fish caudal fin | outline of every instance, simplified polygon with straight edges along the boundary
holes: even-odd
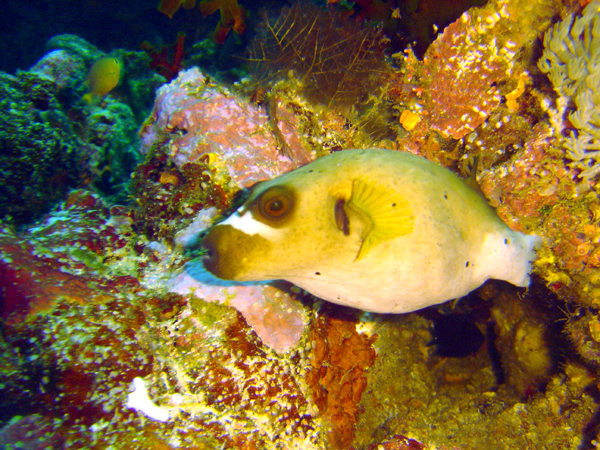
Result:
[[[92,92],[86,93],[88,94],[83,95],[82,99],[89,104],[91,104],[93,101],[94,96]]]
[[[509,232],[505,233],[501,242],[497,242],[495,251],[491,249],[491,254],[496,253],[496,260],[495,267],[491,270],[490,277],[507,281],[516,286],[521,287],[528,287],[530,283],[530,274],[532,267],[532,263],[536,258],[536,249],[541,245],[541,240],[538,236],[525,234],[509,230]]]

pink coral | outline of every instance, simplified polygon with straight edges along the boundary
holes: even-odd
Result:
[[[189,266],[169,281],[170,291],[182,295],[188,295],[192,294],[206,301],[230,305],[240,312],[265,345],[280,353],[286,353],[297,346],[308,322],[303,305],[285,288],[279,285],[270,283],[234,284],[213,278],[206,272],[199,262]]]
[[[291,150],[293,160],[283,156],[277,150],[278,143],[268,122],[269,118],[265,111],[245,100],[211,84],[196,67],[183,72],[173,83],[160,87],[152,114],[141,131],[142,144],[141,151],[146,154],[153,145],[167,143],[174,162],[180,167],[186,162],[196,160],[203,154],[214,154],[226,163],[230,175],[239,186],[248,187],[256,182],[272,178],[310,162],[312,158],[302,145],[294,124],[280,123],[280,129],[284,130],[284,136]],[[293,120],[291,115],[279,114],[287,120]]]

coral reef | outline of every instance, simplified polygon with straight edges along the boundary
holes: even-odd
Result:
[[[558,14],[549,3],[541,1],[521,9],[512,1],[496,1],[482,8],[471,9],[441,34],[428,50],[422,63],[410,53],[395,56],[403,63],[402,69],[391,77],[390,97],[396,101],[397,118],[408,109],[421,118],[411,131],[397,126],[399,137],[395,145],[467,173],[471,157],[477,157],[481,169],[479,179],[482,190],[505,222],[515,229],[526,230],[542,237],[545,244],[538,252],[539,258],[535,266],[550,288],[559,294],[561,300],[594,307],[598,304],[599,289],[598,260],[600,240],[596,226],[599,205],[596,185],[578,182],[582,165],[566,164],[563,133],[571,131],[565,119],[569,98],[559,96],[558,107],[562,112],[549,107],[555,101],[536,65],[541,50],[537,53],[530,43],[537,30],[546,31],[554,14]],[[456,61],[478,76],[454,76],[460,72]],[[454,86],[450,94],[440,95],[449,85]],[[487,53],[494,48],[502,49],[492,56]],[[579,40],[582,31],[577,28],[576,36]],[[458,102],[451,100],[454,94],[459,96]]]
[[[455,140],[485,142],[477,137],[481,129],[485,130],[485,124],[491,122],[496,126],[499,119],[508,122],[514,117],[506,120],[501,98],[515,88],[526,70],[520,55],[532,51],[529,47],[537,29],[542,29],[549,24],[553,9],[543,2],[536,3],[536,8],[527,6],[523,12],[511,1],[498,1],[481,8],[472,8],[444,30],[428,49],[422,61],[417,60],[411,51],[394,56],[402,65],[400,72],[391,76],[390,97],[395,100],[397,110],[401,113],[408,110],[422,119],[408,135],[400,129],[399,145],[448,166],[454,165],[465,152]],[[483,158],[491,158],[500,149],[504,149],[508,143],[478,150]],[[522,135],[531,127],[522,121],[514,131]],[[487,168],[488,160],[482,165]]]
[[[498,42],[496,46],[482,40],[480,36],[490,36],[485,32],[497,23],[474,19],[470,13],[465,13],[456,21],[448,26],[429,48],[424,58],[425,75],[434,81],[427,90],[430,97],[430,118],[431,128],[446,136],[450,136],[455,139],[460,139],[483,123],[485,119],[500,104],[500,93],[495,86],[509,68],[506,54],[511,52],[511,45],[505,46]],[[462,82],[464,89],[455,89],[448,91],[447,87],[464,78],[469,79]],[[459,41],[455,36],[463,36]]]
[[[69,189],[92,185],[109,197],[121,202],[126,201],[127,192],[124,186],[137,160],[137,122],[128,105],[108,98],[102,105],[86,107],[81,100],[86,89],[84,85],[86,66],[101,53],[87,42],[70,35],[59,35],[47,43],[51,51],[31,68],[16,75],[0,74],[0,88],[2,92],[0,128],[1,163],[0,176],[0,206],[3,217],[9,217],[16,224],[30,222],[49,210],[57,202],[65,198]]]
[[[36,73],[22,72],[16,76],[0,73],[0,157],[0,208],[2,216],[8,216],[18,224],[31,221],[50,209],[54,203],[63,199],[69,189],[78,185],[84,176],[86,168],[85,157],[81,142],[77,137],[67,116],[61,107],[56,94],[56,86],[50,79],[38,74],[42,69],[36,69]],[[70,58],[66,59],[69,69],[74,64]],[[56,53],[48,63],[55,65]]]
[[[600,102],[600,9],[600,2],[595,1],[588,4],[579,17],[572,14],[557,24],[544,35],[544,52],[538,64],[541,71],[548,74],[558,96],[556,113],[561,119],[573,102],[576,109],[568,114],[568,120],[575,129],[570,131],[570,135],[563,140],[568,158],[573,161],[573,165],[579,172],[578,177],[585,179],[593,179],[600,173],[600,118],[596,115]],[[561,135],[567,124],[557,123],[557,133]]]
[[[47,41],[45,47],[47,52],[51,52],[54,50],[62,50],[67,52],[72,57],[83,61],[86,66],[90,66],[94,61],[105,55],[98,48],[80,37],[72,34],[60,34],[54,36]],[[62,66],[58,68],[60,72],[64,72],[65,68]],[[85,72],[82,76],[85,78]]]
[[[553,434],[550,445],[556,448],[575,448],[583,439],[558,430],[567,421],[581,431],[591,419],[585,409],[596,408],[594,397],[586,393],[594,376],[592,372],[573,362],[566,363],[563,375],[552,378],[552,372],[543,364],[533,367],[519,365],[520,358],[530,361],[528,352],[514,333],[514,327],[529,327],[527,317],[541,318],[540,314],[547,314],[543,301],[537,305],[531,296],[519,297],[504,285],[489,282],[480,292],[486,301],[477,300],[476,305],[492,308],[493,327],[498,331],[497,345],[502,354],[502,363],[507,373],[506,383],[499,383],[492,370],[493,363],[485,347],[467,358],[444,358],[437,356],[427,344],[430,339],[429,322],[419,315],[363,317],[357,328],[369,335],[379,336],[373,345],[377,353],[377,359],[367,375],[368,384],[360,403],[364,411],[356,427],[356,448],[365,448],[372,442],[380,442],[394,433],[413,436],[423,443],[443,443],[439,448],[536,448],[542,444],[537,438],[547,432]],[[573,397],[581,398],[588,406],[578,411],[564,412]],[[527,384],[541,381],[539,376],[544,376],[546,395],[539,395],[537,389]],[[521,426],[532,431],[529,435],[523,434]],[[395,383],[382,382],[390,377],[396,379]],[[405,402],[398,402],[396,398],[406,398]],[[420,430],[418,434],[413,434],[412,430]]]
[[[311,355],[311,366],[307,374],[306,381],[313,391],[313,399],[322,415],[331,422],[331,431],[328,441],[334,448],[346,448],[354,441],[355,425],[360,412],[359,403],[368,383],[368,370],[374,364],[377,354],[373,346],[378,336],[368,336],[358,331],[356,325],[356,314],[345,309],[324,304],[320,315],[311,328],[310,338],[313,351]]]
[[[547,0],[492,0],[483,8],[472,8],[440,35],[421,62],[409,51],[394,57],[400,68],[394,69],[378,61],[387,85],[352,114],[342,102],[308,98],[289,79],[278,83],[271,95],[255,90],[246,80],[228,88],[190,68],[159,90],[154,108],[141,129],[141,148],[146,160],[135,169],[130,189],[135,205],[113,207],[85,189],[61,194],[67,199],[37,222],[15,228],[7,220],[0,226],[0,399],[0,445],[124,449],[350,449],[594,448],[599,433],[600,295],[600,205],[593,175],[581,178],[582,167],[565,160],[566,132],[583,135],[567,115],[577,95],[564,96],[560,114],[553,109],[553,84],[535,66],[543,49],[534,43],[558,16],[574,12]],[[538,234],[543,241],[528,291],[492,281],[466,298],[431,311],[396,316],[369,314],[324,303],[290,284],[228,285],[204,277],[195,251],[184,248],[233,205],[240,190],[333,151],[369,144],[419,153],[458,171],[467,172],[471,157],[479,159],[481,189],[511,228]],[[119,182],[132,163],[115,155],[135,146],[133,112],[116,98],[152,95],[150,77],[135,87],[127,78],[102,108],[88,111],[79,108],[85,69],[96,57],[92,48],[82,45],[81,56],[65,47],[75,44],[67,38],[63,48],[55,48],[30,72],[1,77],[8,96],[2,128],[15,123],[51,143],[69,142],[95,165],[97,183],[127,188]],[[456,339],[457,351],[430,344],[433,337],[444,338],[434,319],[441,316],[469,320],[468,336]],[[121,52],[126,72],[138,79],[150,57]],[[17,130],[6,138],[10,149],[43,151]],[[580,31],[574,18],[566,20],[572,42],[594,35],[591,21]],[[286,156],[279,152],[274,120],[291,152]],[[386,127],[383,134],[364,132],[369,118],[371,129]],[[17,158],[2,164],[2,170],[19,167]],[[284,65],[272,72],[288,76]],[[146,405],[135,400],[144,391]]]
[[[9,444],[17,444],[32,422],[42,423],[48,444],[63,442],[72,448],[99,448],[110,444],[120,448],[152,448],[176,443],[183,448],[206,448],[222,445],[237,448],[309,448],[322,440],[318,410],[308,399],[308,388],[303,378],[310,365],[305,344],[296,345],[293,351],[278,355],[265,346],[234,308],[208,303],[196,297],[185,298],[175,294],[158,293],[153,286],[145,288],[137,282],[138,274],[153,260],[142,252],[128,239],[131,222],[121,209],[107,209],[96,196],[77,190],[60,210],[47,217],[46,221],[18,236],[5,227],[0,241],[2,284],[6,289],[3,316],[1,390],[28,419],[12,423],[0,435]],[[153,423],[140,436],[137,412],[127,406],[129,384],[137,377],[147,377],[151,372],[150,398],[170,415],[169,423],[157,428]]]
[[[64,443],[64,439],[58,434],[53,432],[51,421],[46,417],[37,414],[33,414],[23,417],[15,416],[13,420],[0,431],[0,445],[4,448],[10,448],[18,443],[22,448],[35,449],[53,449],[62,447]]]

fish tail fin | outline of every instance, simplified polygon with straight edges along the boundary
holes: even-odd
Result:
[[[474,268],[479,274],[474,278],[485,280],[490,278],[506,281],[518,287],[528,287],[530,283],[530,274],[532,267],[532,263],[537,257],[536,250],[541,244],[541,240],[538,236],[525,234],[507,229],[485,235],[480,251],[480,257],[474,261]]]
[[[493,278],[503,279],[518,287],[528,287],[530,283],[530,274],[532,267],[532,263],[537,258],[536,249],[540,247],[542,241],[537,235],[528,235],[514,231],[504,239],[506,250],[502,268],[503,276]]]

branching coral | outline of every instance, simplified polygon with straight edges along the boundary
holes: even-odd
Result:
[[[145,41],[141,44],[141,48],[151,57],[150,68],[155,70],[156,72],[165,77],[166,81],[169,82],[175,78],[183,67],[183,60],[185,56],[184,46],[185,34],[179,32],[176,42],[169,46],[162,46],[158,48],[152,46],[149,42]]]
[[[378,85],[385,66],[381,30],[377,28],[365,28],[331,10],[323,10],[311,3],[299,1],[289,8],[284,8],[277,19],[273,20],[263,13],[263,23],[250,47],[249,61],[254,64],[253,72],[270,79],[285,78],[291,72],[300,79],[307,97],[329,105],[347,106],[358,102],[362,96],[374,90]]]
[[[578,177],[589,180],[600,174],[600,115],[598,111],[600,104],[600,1],[594,1],[585,8],[581,17],[575,18],[573,14],[557,24],[547,32],[544,38],[544,53],[538,64],[541,71],[547,73],[559,97],[559,114],[571,101],[576,109],[567,116],[572,125],[576,128],[564,142],[568,158],[572,160],[575,168],[581,171]]]

